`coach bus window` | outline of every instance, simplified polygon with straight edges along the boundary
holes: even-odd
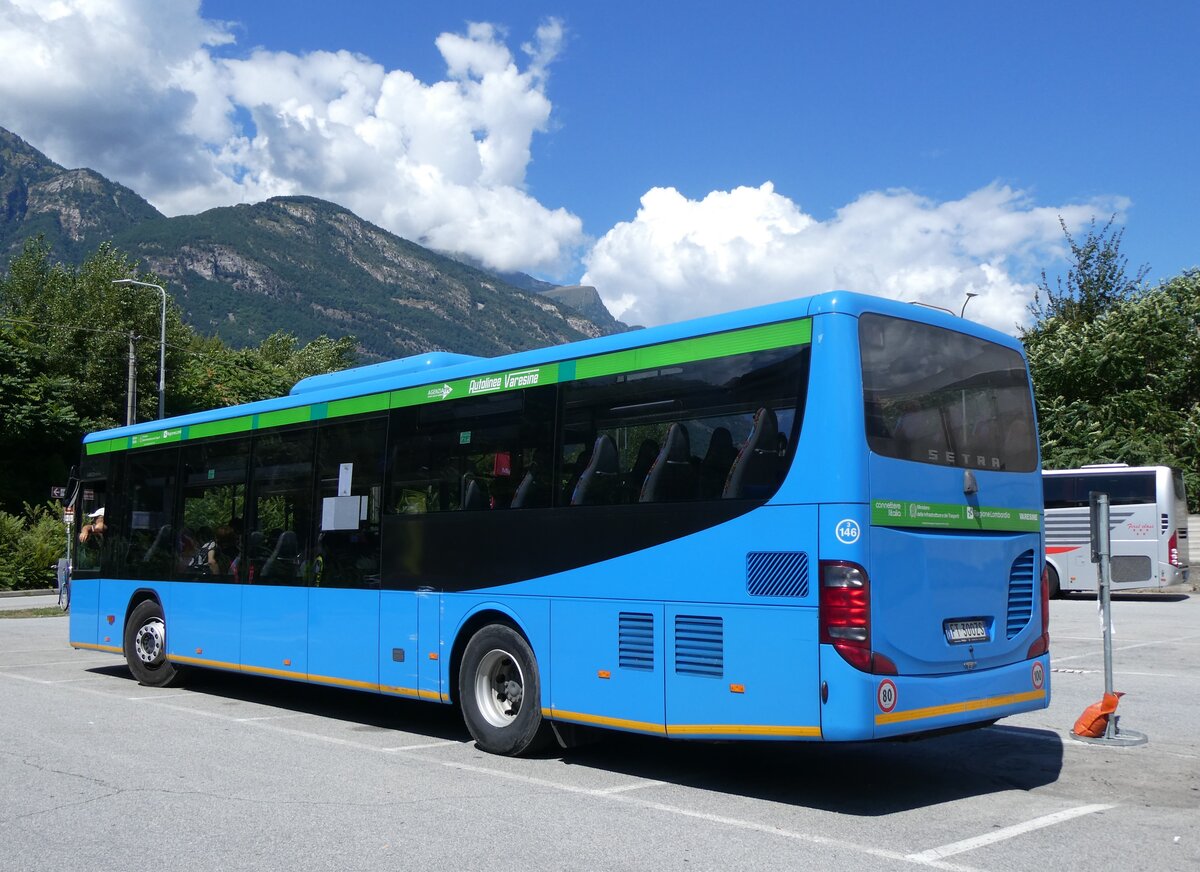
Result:
[[[1109,495],[1111,505],[1127,505],[1152,504],[1156,503],[1155,477],[1153,472],[1110,474],[1090,473],[1079,475],[1064,475],[1044,476],[1043,483],[1045,509],[1089,507],[1091,492],[1105,493]]]
[[[126,506],[116,534],[121,537],[125,554],[123,574],[128,578],[171,578],[174,541],[174,512],[176,496],[176,481],[179,451],[174,448],[129,454],[127,462]]]
[[[178,576],[184,579],[229,582],[246,581],[249,573],[249,556],[262,547],[260,536],[247,536],[244,523],[247,468],[249,441],[242,439],[190,444],[183,449],[184,495],[182,525],[177,541],[175,556]]]
[[[322,587],[379,588],[380,526],[387,418],[326,423],[318,431],[316,537],[311,583]]]
[[[292,585],[304,584],[311,558],[310,539],[314,528],[313,509],[313,457],[315,430],[311,429],[289,432],[264,432],[256,438],[253,456],[253,508],[248,539],[260,543],[248,556],[255,570],[249,580],[253,583]]]
[[[394,419],[398,425],[392,448],[392,502],[394,514],[421,514],[452,511],[477,511],[550,506],[551,487],[552,427],[556,389],[551,386],[506,392],[420,407],[416,413],[405,409]]]
[[[561,445],[559,490],[563,504],[576,506],[667,502],[725,498],[768,497],[777,489],[790,462],[788,447],[798,428],[796,409],[807,378],[808,349],[783,348],[573,382],[564,387],[564,423]],[[732,475],[739,455],[748,452],[756,459],[737,477]]]
[[[1038,450],[1029,383],[1023,358],[1017,351],[945,328],[869,313],[860,319],[859,331],[867,440],[872,451],[889,457],[932,464],[992,470],[1027,472],[1037,467]]]

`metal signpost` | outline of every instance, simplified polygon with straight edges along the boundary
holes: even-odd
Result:
[[[1092,562],[1097,564],[1100,603],[1102,618],[1104,666],[1104,691],[1106,695],[1114,693],[1112,654],[1111,585],[1111,554],[1110,503],[1108,494],[1093,492],[1089,496],[1089,513]],[[1145,744],[1149,740],[1145,734],[1131,730],[1118,728],[1119,717],[1114,713],[1108,717],[1104,736],[1093,738],[1075,735],[1078,740],[1096,744],[1131,746]]]

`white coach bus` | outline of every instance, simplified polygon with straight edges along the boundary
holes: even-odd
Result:
[[[1187,500],[1181,471],[1166,466],[1132,467],[1122,464],[1102,464],[1070,470],[1043,470],[1047,562],[1051,597],[1069,591],[1097,591],[1097,566],[1090,561],[1089,496],[1091,492],[1108,493],[1110,504],[1112,590],[1164,587],[1187,582],[1189,569]]]

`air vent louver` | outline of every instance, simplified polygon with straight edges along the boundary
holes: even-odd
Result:
[[[723,619],[719,617],[677,615],[675,622],[675,672],[683,674],[712,677],[721,677],[723,673]]]
[[[632,669],[652,671],[654,667],[654,621],[652,613],[619,612],[619,666],[624,669]]]
[[[1011,640],[1027,625],[1032,615],[1034,592],[1034,552],[1030,550],[1019,556],[1014,562],[1010,571],[1008,594],[1008,606],[1006,628],[1006,637]]]

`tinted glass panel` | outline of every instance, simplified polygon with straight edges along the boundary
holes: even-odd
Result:
[[[184,501],[182,526],[175,551],[178,577],[189,580],[220,581],[234,582],[244,580],[247,573],[245,523],[245,501],[249,440],[239,439],[188,445],[183,448]]]
[[[1156,504],[1154,472],[1142,473],[1069,475],[1048,475],[1043,477],[1045,508],[1050,509],[1057,508],[1088,507],[1090,492],[1105,493],[1109,495],[1110,505]]]
[[[391,511],[400,515],[545,507],[550,505],[552,442],[556,387],[550,386],[465,399],[397,412],[397,434],[393,446]]]
[[[859,320],[867,439],[872,451],[891,457],[941,465],[1012,471],[1031,471],[1037,467],[1038,451],[1031,395],[1024,362],[1018,351],[943,328],[870,313]]]
[[[174,521],[177,470],[179,453],[176,448],[135,453],[127,457],[127,481],[125,489],[125,504],[118,529],[123,553],[124,577],[168,579],[172,575],[175,546]]]
[[[253,570],[248,579],[253,584],[306,585],[312,573],[312,538],[315,527],[313,507],[315,429],[262,433],[255,440],[252,477],[253,507],[250,532],[247,538],[248,554]]]
[[[317,439],[317,536],[311,581],[314,586],[379,588],[380,530],[387,418],[329,423],[319,429]]]
[[[729,498],[767,498],[778,488],[790,459],[789,445],[798,429],[796,409],[807,378],[808,349],[784,348],[572,382],[563,387],[564,415],[557,492],[560,505],[603,505]]]
[[[75,503],[75,528],[76,542],[73,565],[74,571],[82,575],[94,575],[100,572],[102,565],[112,563],[112,526],[115,518],[108,516],[109,457],[105,456],[98,459],[86,459],[81,466],[78,498]],[[114,569],[110,564],[107,571],[111,574]]]

